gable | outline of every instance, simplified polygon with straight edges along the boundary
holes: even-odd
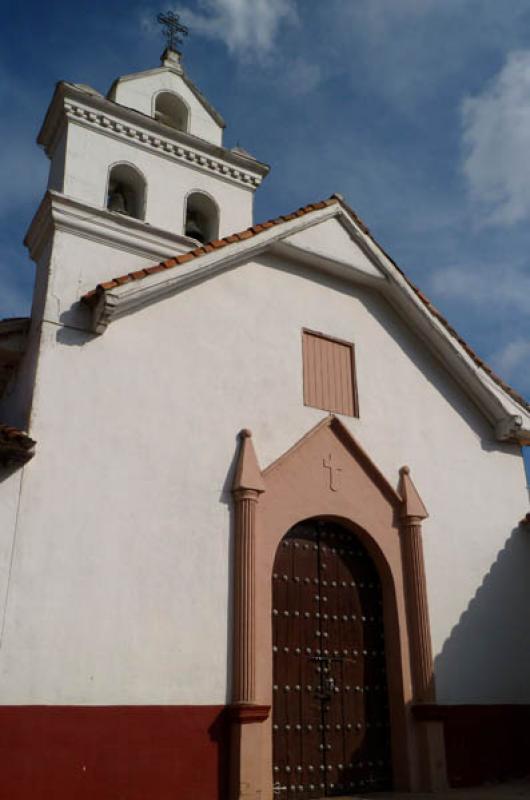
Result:
[[[153,267],[127,274],[101,284],[81,299],[92,308],[94,329],[101,334],[111,320],[132,312],[143,305],[167,297],[268,251],[272,254],[289,255],[311,267],[314,280],[319,281],[318,272],[330,272],[350,284],[371,282],[394,307],[404,322],[426,345],[473,401],[492,425],[499,440],[530,443],[530,405],[490,370],[371,237],[365,226],[338,195],[328,200],[302,208],[295,212],[204,245]],[[352,241],[351,255],[347,249],[348,238]]]

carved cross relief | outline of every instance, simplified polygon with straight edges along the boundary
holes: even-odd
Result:
[[[340,473],[342,472],[342,468],[334,465],[331,453],[328,457],[323,459],[323,468],[329,470],[329,487],[331,491],[338,491],[340,487]]]

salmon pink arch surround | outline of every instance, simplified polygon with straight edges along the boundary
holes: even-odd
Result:
[[[297,523],[312,518],[331,518],[360,537],[378,569],[382,585],[391,728],[392,756],[395,789],[411,790],[439,788],[446,778],[441,730],[417,723],[411,712],[419,667],[432,675],[432,661],[421,548],[417,558],[407,558],[404,540],[413,520],[416,542],[421,535],[421,515],[407,516],[407,506],[336,416],[329,415],[261,473],[249,431],[242,431],[242,443],[233,488],[236,509],[234,648],[231,760],[231,795],[232,799],[268,800],[273,797],[271,708],[272,704],[272,574],[276,551],[283,537]],[[415,490],[406,472],[409,500]],[[410,593],[411,584],[417,591]]]

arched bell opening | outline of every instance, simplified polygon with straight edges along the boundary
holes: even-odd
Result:
[[[375,562],[358,532],[331,519],[317,518],[298,523],[281,540],[275,555],[272,580],[273,683],[273,783],[278,791],[301,798],[316,798],[392,788],[392,774],[390,715],[382,580]]]
[[[179,96],[172,92],[164,91],[157,94],[154,101],[154,110],[153,115],[157,121],[176,129],[184,132],[188,131],[189,121],[189,109],[186,103]]]
[[[219,213],[217,205],[213,199],[202,192],[193,192],[187,196],[185,211],[185,235],[190,237],[201,243],[205,243],[217,239],[219,234]]]
[[[146,182],[142,173],[130,164],[120,163],[112,166],[109,172],[106,197],[106,207],[110,211],[138,219],[144,219],[145,211]]]

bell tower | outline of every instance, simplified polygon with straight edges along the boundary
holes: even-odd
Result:
[[[239,147],[230,149],[223,145],[224,120],[185,73],[177,46],[186,30],[171,13],[158,18],[167,28],[167,45],[158,67],[116,79],[106,96],[85,84],[58,83],[37,140],[51,161],[47,191],[29,228],[25,243],[38,266],[33,316],[59,324],[83,325],[79,298],[101,280],[157,262],[252,225],[253,195],[269,169]]]

